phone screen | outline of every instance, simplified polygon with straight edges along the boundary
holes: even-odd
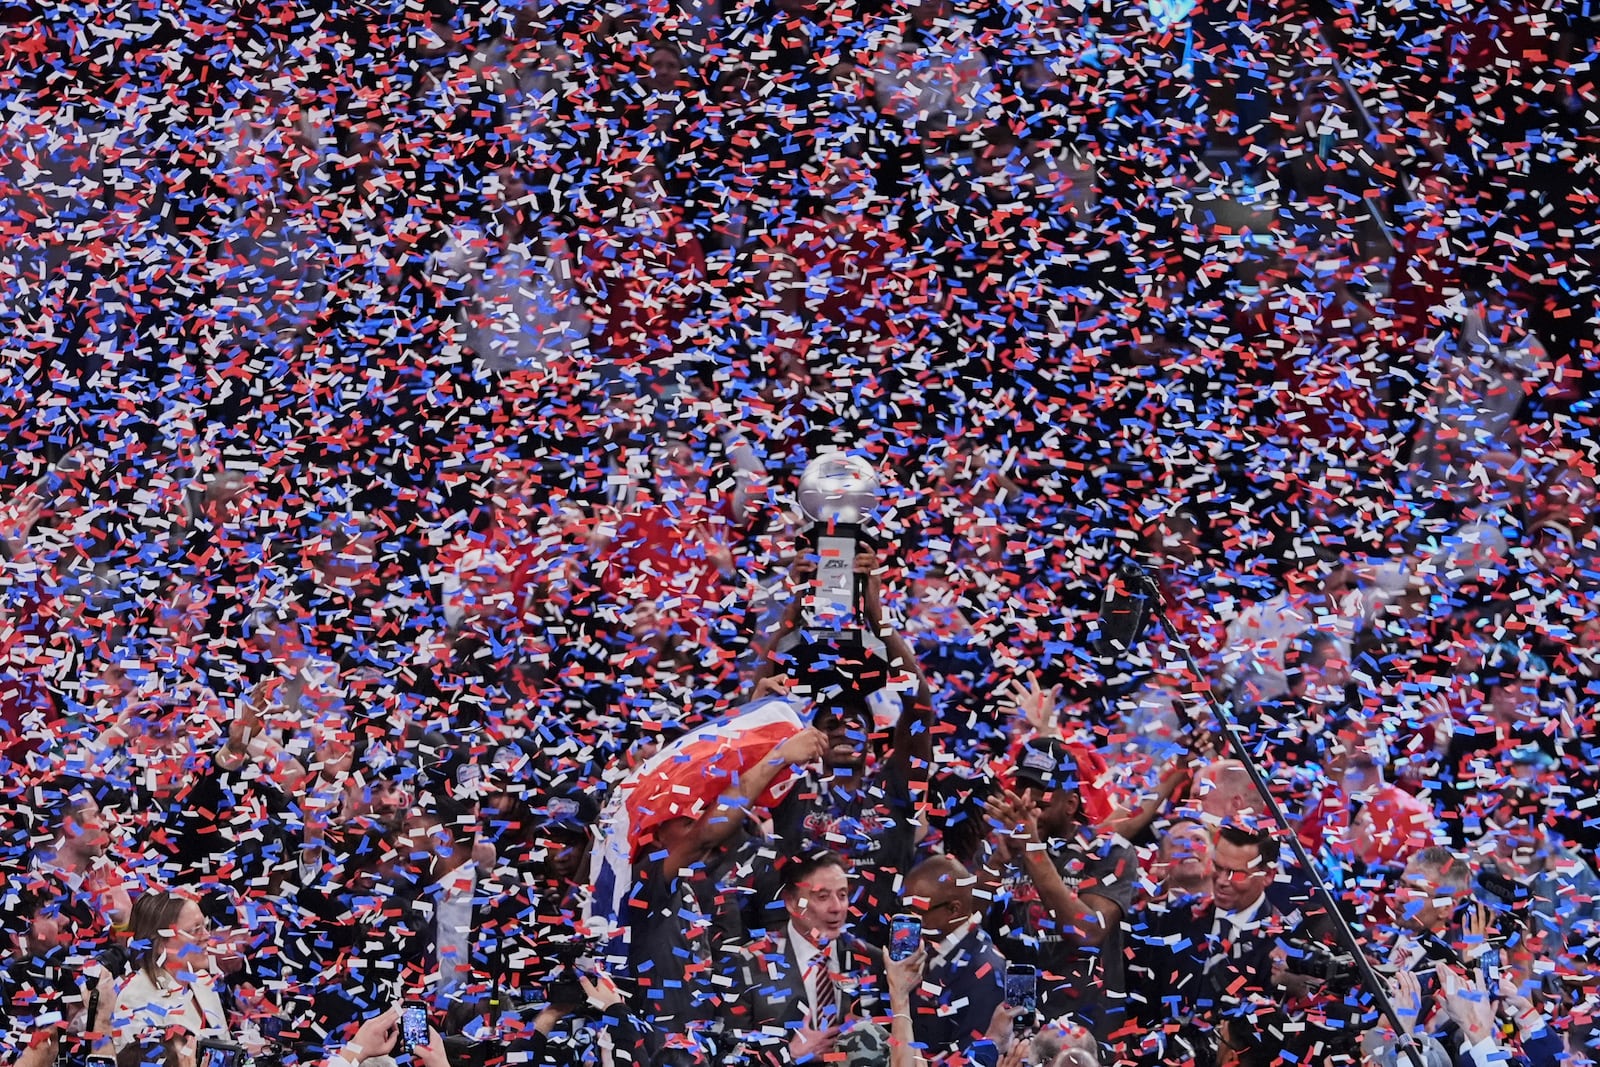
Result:
[[[197,1048],[196,1067],[241,1067],[244,1056],[244,1049],[236,1046],[222,1045],[203,1040]]]
[[[1026,965],[1008,965],[1005,974],[1005,1002],[1013,1006],[1025,1009],[1014,1020],[1015,1032],[1030,1031],[1037,1027],[1037,1003],[1036,999],[1037,969]]]
[[[894,916],[891,922],[891,936],[889,956],[891,960],[900,961],[907,959],[916,953],[920,945],[922,928],[921,920],[914,915],[900,914]]]
[[[401,1042],[406,1051],[425,1046],[429,1043],[429,1031],[426,1007],[419,1005],[407,1005],[402,1009],[400,1025]]]
[[[1500,954],[1498,949],[1491,946],[1484,952],[1480,962],[1483,983],[1489,997],[1497,999],[1500,995],[1501,976],[1500,967]]]

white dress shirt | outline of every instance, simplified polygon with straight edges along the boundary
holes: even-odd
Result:
[[[445,877],[438,900],[435,921],[437,955],[439,970],[439,993],[441,997],[447,996],[466,983],[471,967],[470,953],[474,898],[477,878],[476,861],[468,861]]]
[[[1226,956],[1231,959],[1236,954],[1242,935],[1259,927],[1259,915],[1267,901],[1264,894],[1248,907],[1232,912],[1217,909],[1211,933],[1214,950],[1204,969],[1208,972]],[[1220,951],[1226,943],[1226,952]]]
[[[147,1033],[154,1032],[163,1033],[176,1025],[201,1038],[232,1040],[227,1026],[226,1015],[210,974],[199,974],[189,984],[181,984],[164,972],[154,979],[141,967],[127,981],[117,995],[113,1011],[113,1045],[119,1053]]]
[[[817,946],[799,932],[791,920],[787,927],[787,934],[794,949],[796,964],[800,969],[803,979],[809,1019],[814,1022],[819,1013],[817,985],[818,963],[819,959],[827,960],[823,965],[834,969],[832,947],[831,943],[827,948]],[[837,984],[834,991],[837,997]]]

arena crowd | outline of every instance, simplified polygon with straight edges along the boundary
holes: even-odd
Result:
[[[0,418],[11,446],[0,458],[0,1063],[233,1067],[841,1065],[1578,1065],[1599,1062],[1600,536],[1595,527],[1600,18],[1579,0],[1011,3],[1004,0],[690,0],[686,2],[0,3]],[[807,637],[818,563],[798,501],[802,472],[831,453],[865,460],[882,486],[853,570],[874,659],[828,663]],[[1161,616],[1122,651],[1106,646],[1101,590],[1129,558],[1157,577]],[[1338,934],[1341,915],[1374,968],[1375,990]],[[1211,698],[1235,721],[1248,766],[1218,726]]]

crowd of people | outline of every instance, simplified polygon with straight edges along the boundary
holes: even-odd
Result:
[[[997,0],[536,3],[0,3],[0,418],[12,447],[0,459],[0,1063],[204,1066],[784,1065],[1581,1064],[1600,1062],[1600,812],[1596,349],[1597,18],[1578,2],[1009,3]],[[796,490],[806,466],[835,451],[866,460],[883,486],[853,570],[873,657],[833,663],[809,630],[818,561]],[[1100,592],[1130,558],[1161,586],[1149,632],[1108,644]]]

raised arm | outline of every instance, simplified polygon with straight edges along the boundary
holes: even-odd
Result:
[[[250,761],[256,740],[264,741],[263,755],[273,764],[279,787],[287,793],[295,793],[307,777],[307,772],[298,760],[269,739],[263,738],[264,729],[263,714],[273,695],[282,683],[281,678],[270,678],[254,686],[241,705],[241,709],[228,728],[228,739],[217,754],[218,765],[225,771],[238,770]]]
[[[804,765],[820,760],[828,748],[827,734],[809,727],[778,745],[755,767],[743,774],[733,788],[721,795],[715,805],[697,819],[689,833],[669,847],[666,866],[668,871],[677,871],[689,866],[699,857],[721,846],[736,832],[753,803],[764,794],[781,772],[793,765]]]
[[[863,587],[862,603],[864,619],[867,629],[883,641],[890,666],[895,671],[910,674],[917,682],[915,698],[903,708],[895,726],[889,763],[899,774],[903,781],[910,782],[913,766],[921,766],[925,775],[933,760],[933,709],[931,688],[909,643],[901,633],[885,625],[881,597],[882,584],[881,571],[876,552],[868,547],[857,552],[854,569]]]
[[[1007,790],[985,803],[987,817],[999,824],[1013,854],[1018,855],[1021,868],[1037,889],[1041,902],[1049,911],[1059,933],[1080,948],[1100,947],[1108,941],[1112,930],[1119,928],[1123,915],[1120,905],[1097,894],[1081,896],[1066,885],[1050,856],[1048,845],[1041,839],[1036,820],[1023,799]]]

